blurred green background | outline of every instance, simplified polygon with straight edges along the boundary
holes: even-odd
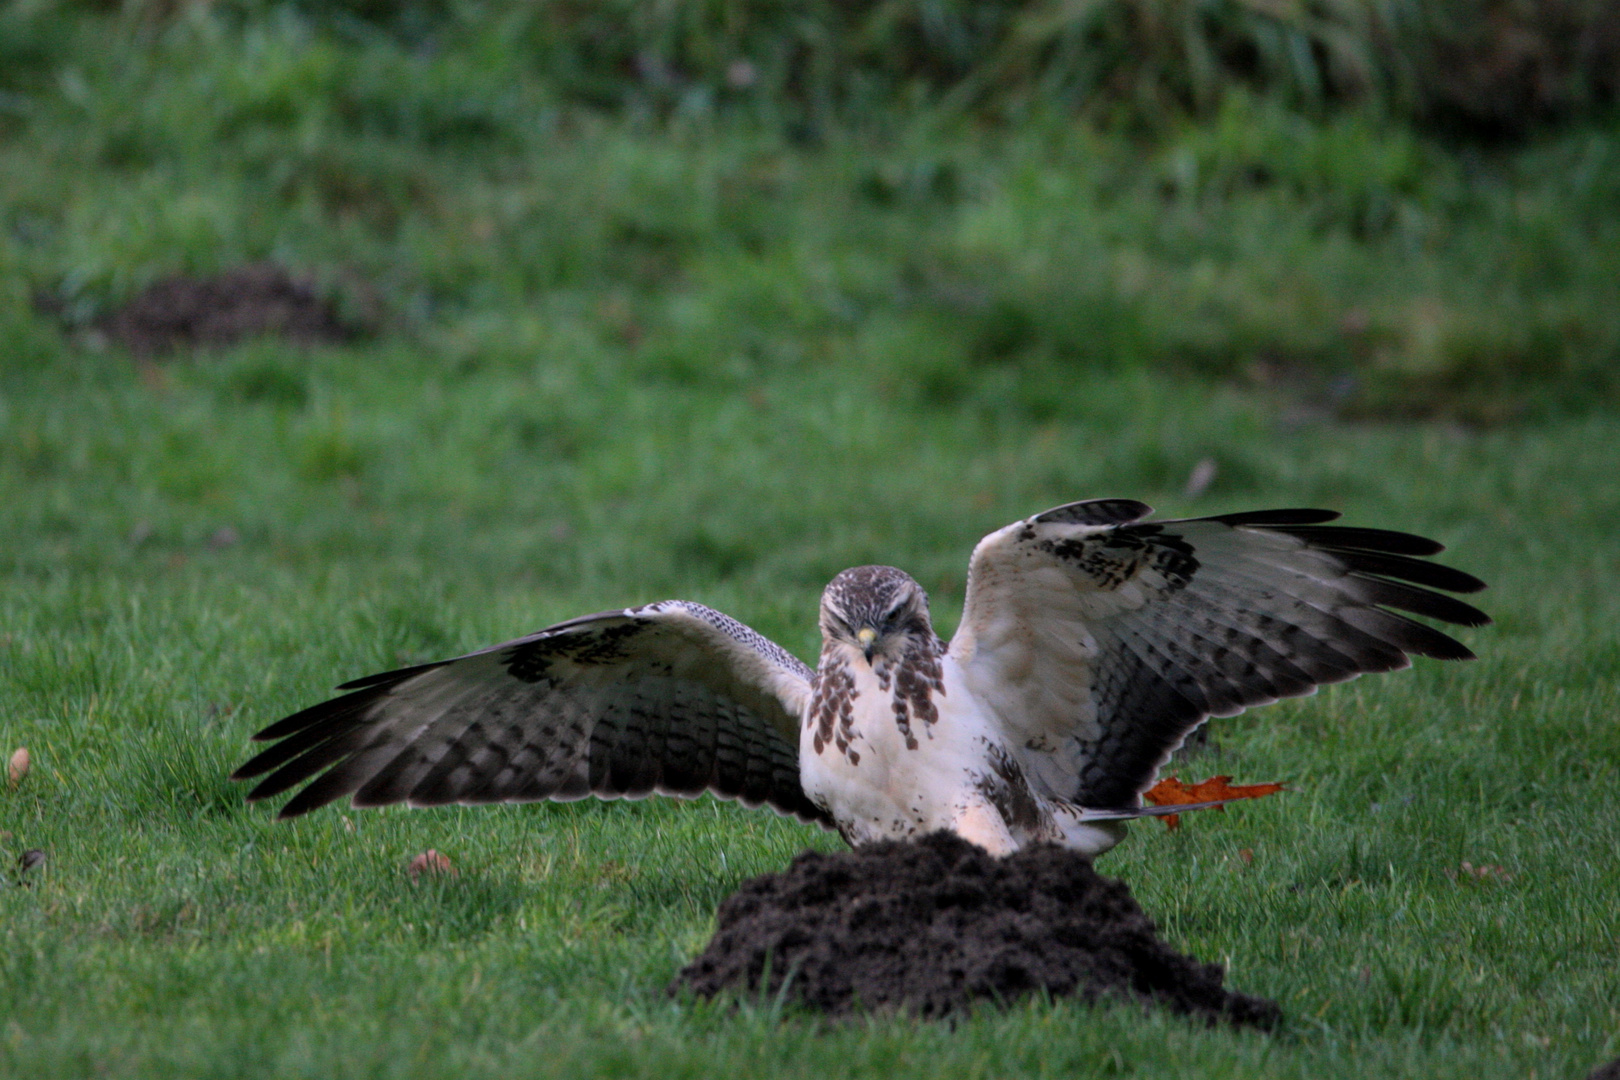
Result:
[[[867,339],[893,377],[921,396],[953,406],[1000,385],[1141,368],[1274,391],[1349,418],[1446,417],[1484,425],[1615,402],[1620,343],[1616,229],[1620,179],[1612,107],[1620,79],[1620,17],[1605,0],[1069,0],[1065,2],[442,2],[73,4],[11,0],[0,24],[0,134],[5,140],[4,323],[26,337],[44,309],[81,326],[159,276],[272,258],[314,275],[398,333],[450,333],[473,313],[541,307],[562,295],[595,297],[645,366],[688,380],[783,367],[845,340]],[[1032,389],[1030,409],[1062,410]]]
[[[33,771],[0,791],[0,1072],[16,1076],[1137,1075],[1389,1078],[1575,1076],[1620,1052],[1620,805],[1620,544],[1620,14],[1612,0],[825,0],[194,2],[0,3],[0,751],[29,746]],[[713,801],[318,814],[283,825],[226,779],[255,730],[363,673],[479,647],[587,611],[681,595],[720,607],[812,659],[818,591],[846,565],[892,562],[927,586],[940,630],[954,626],[970,547],[984,532],[1053,504],[1101,495],[1142,498],[1175,515],[1306,504],[1442,539],[1451,562],[1488,580],[1493,627],[1461,634],[1482,660],[1369,679],[1219,723],[1186,774],[1288,781],[1290,793],[1165,830],[1142,826],[1098,867],[1127,881],[1176,947],[1229,966],[1235,987],[1279,999],[1289,1022],[1279,1037],[1205,1031],[1167,1016],[1037,1001],[950,1027],[886,1020],[831,1029],[765,1001],[733,1013],[662,995],[737,882],[835,837]],[[133,316],[247,272],[319,309],[320,340],[164,334]],[[413,885],[403,866],[428,847],[447,853],[460,876]]]

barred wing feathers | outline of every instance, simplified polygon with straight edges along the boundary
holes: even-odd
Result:
[[[1365,673],[1405,668],[1413,655],[1450,659],[1473,658],[1463,644],[1399,611],[1470,627],[1490,622],[1484,612],[1433,589],[1474,593],[1484,584],[1461,571],[1421,559],[1443,549],[1434,541],[1404,533],[1325,525],[1339,515],[1324,510],[1280,510],[1144,523],[1151,508],[1131,500],[1098,500],[1059,507],[1001,529],[982,540],[972,557],[964,616],[950,647],[975,693],[988,702],[1022,754],[1021,762],[1054,796],[1095,808],[1134,807],[1174,748],[1208,716],[1226,716]]]
[[[667,601],[638,608],[586,616],[460,658],[362,678],[339,688],[351,692],[286,718],[254,736],[274,743],[236,771],[235,779],[265,776],[249,799],[270,798],[312,779],[280,812],[290,818],[349,795],[357,807],[404,803],[418,806],[670,795],[694,797],[704,792],[823,823],[826,815],[807,800],[799,783],[798,720],[810,692],[811,669],[756,632],[711,608],[684,601]]]

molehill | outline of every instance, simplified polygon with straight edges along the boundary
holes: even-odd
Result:
[[[785,999],[836,1015],[865,1009],[937,1017],[961,1013],[976,1001],[1009,1002],[1038,991],[1094,1002],[1104,998],[1152,1002],[1206,1021],[1271,1028],[1282,1016],[1275,1002],[1225,990],[1223,968],[1180,954],[1163,942],[1124,884],[1097,874],[1086,857],[1046,844],[1000,859],[950,833],[939,832],[913,842],[888,842],[837,854],[805,852],[783,873],[763,875],[744,883],[719,909],[717,932],[702,955],[680,972],[669,989],[708,997],[729,989],[741,994]]]
[[[359,336],[360,330],[345,323],[331,303],[321,295],[312,281],[296,277],[273,263],[240,266],[209,277],[173,276],[153,283],[98,322],[111,340],[139,356],[153,356],[181,348],[200,346],[226,346],[247,338],[269,336],[304,344],[341,343]]]

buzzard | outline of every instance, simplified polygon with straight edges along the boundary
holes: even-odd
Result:
[[[1368,673],[1406,668],[1412,655],[1458,660],[1474,655],[1461,643],[1399,611],[1471,627],[1490,622],[1480,610],[1435,590],[1469,593],[1485,587],[1476,577],[1420,558],[1443,550],[1435,541],[1387,530],[1330,526],[1334,511],[1289,509],[1153,522],[1142,502],[1107,498],[1059,506],[992,532],[973,550],[961,625],[948,645],[934,633],[923,588],[898,568],[868,565],[840,572],[825,589],[820,606],[821,654],[815,670],[748,627],[702,604],[672,600],[576,618],[461,657],[366,677],[339,687],[348,693],[285,718],[254,736],[273,743],[235,772],[236,779],[264,776],[248,798],[271,798],[310,780],[279,812],[291,818],[348,795],[355,806],[468,804],[711,793],[834,828],[853,845],[947,828],[997,854],[1049,840],[1093,856],[1120,841],[1126,820],[1190,807],[1143,807],[1140,798],[1174,749],[1202,722]]]

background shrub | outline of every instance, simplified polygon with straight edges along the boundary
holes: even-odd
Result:
[[[289,9],[343,34],[389,33],[422,48],[452,37],[488,37],[518,42],[532,68],[570,98],[606,107],[658,111],[737,109],[778,114],[801,122],[856,117],[900,106],[942,106],[1007,116],[1056,107],[1154,127],[1175,116],[1211,114],[1238,87],[1312,110],[1350,102],[1467,136],[1509,137],[1611,106],[1620,87],[1620,9],[1610,0],[809,0],[800,4],[773,0],[481,0],[343,0],[339,2],[232,0],[227,7],[242,17]],[[185,6],[173,0],[129,0],[122,7],[134,16],[161,22]]]

